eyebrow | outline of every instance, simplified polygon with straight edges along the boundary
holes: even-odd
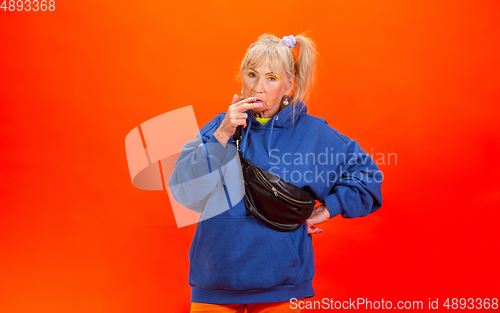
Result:
[[[259,72],[252,68],[248,68],[251,70],[257,73],[258,75],[259,73]],[[266,75],[273,74],[274,76],[274,73],[273,72],[269,72],[269,73],[264,74]]]

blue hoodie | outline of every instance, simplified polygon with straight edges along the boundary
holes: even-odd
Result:
[[[229,189],[234,184],[220,178],[220,167],[234,157],[234,146],[230,138],[226,148],[219,143],[214,134],[224,118],[225,112],[217,116],[200,130],[197,141],[186,144],[179,157],[169,183],[176,200],[201,214],[220,204],[211,201],[213,190],[219,188],[224,191],[228,209],[219,210],[217,214],[198,223],[189,254],[190,266],[189,283],[192,288],[192,302],[220,304],[279,302],[315,296],[311,282],[315,273],[312,237],[307,232],[306,224],[291,232],[280,232],[269,228],[252,216],[246,207],[243,199],[231,195]],[[339,215],[350,218],[368,215],[382,206],[381,187],[382,175],[370,156],[360,148],[357,142],[341,134],[327,124],[325,120],[306,114],[307,108],[302,101],[292,114],[293,107],[288,105],[263,126],[248,111],[247,126],[242,132],[243,139],[240,147],[246,157],[256,165],[267,171],[271,172],[307,191],[318,201],[326,204],[332,217]],[[176,188],[185,182],[203,176],[204,182],[188,187]]]

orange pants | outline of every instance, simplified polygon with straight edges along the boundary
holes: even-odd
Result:
[[[294,309],[291,308],[291,304],[288,300],[287,302],[258,303],[252,304],[233,304],[221,305],[215,304],[197,303],[195,302],[191,303],[191,313],[241,313],[245,312],[250,313],[283,313],[287,312],[298,313],[300,312],[300,308]]]

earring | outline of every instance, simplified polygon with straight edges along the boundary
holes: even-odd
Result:
[[[241,91],[241,95],[243,96],[243,88]]]
[[[283,104],[284,106],[288,106],[289,102],[288,103],[288,98],[286,95],[284,98]]]

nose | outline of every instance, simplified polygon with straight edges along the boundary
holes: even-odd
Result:
[[[261,78],[259,78],[254,87],[254,92],[257,93],[263,93],[264,91],[264,85],[265,81]]]

